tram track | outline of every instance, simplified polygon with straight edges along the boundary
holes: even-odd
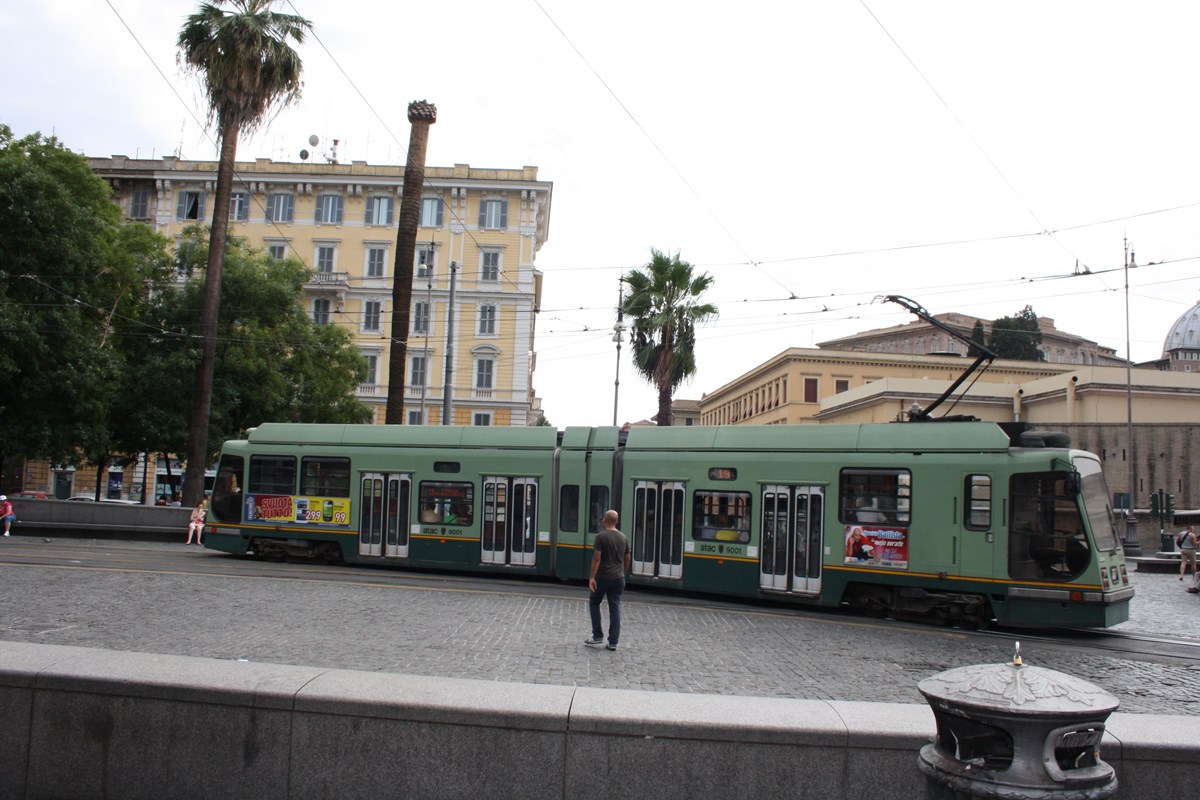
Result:
[[[275,580],[466,594],[525,595],[534,598],[582,599],[581,583],[548,579],[532,580],[525,576],[479,575],[429,570],[404,570],[362,565],[343,566],[263,561],[166,543],[79,541],[24,537],[8,540],[0,550],[0,567],[60,569],[190,576],[238,580]],[[815,608],[678,593],[632,586],[626,602],[704,610],[708,612],[784,618],[820,623],[967,639],[974,637],[1034,643],[1059,650],[1091,651],[1120,657],[1160,659],[1179,664],[1200,664],[1200,641],[1136,631],[1073,629],[1040,630],[996,627],[978,631],[889,619],[872,619],[845,609]]]

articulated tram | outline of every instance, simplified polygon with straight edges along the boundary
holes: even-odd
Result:
[[[613,427],[523,428],[265,424],[222,447],[204,545],[228,553],[261,557],[304,557],[329,561],[587,580],[594,538],[606,508],[617,509],[634,554],[630,584],[824,606],[851,606],[868,612],[970,625],[1103,627],[1126,621],[1133,594],[1099,459],[1069,446],[1066,434],[1028,431],[1019,426],[980,422],[918,422],[897,424],[636,428],[625,433]]]

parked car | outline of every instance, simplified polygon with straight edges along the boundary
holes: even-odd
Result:
[[[10,494],[9,498],[20,499],[49,499],[49,495],[47,493],[38,491],[21,491]]]
[[[138,505],[137,501],[124,499],[106,498],[101,498],[100,503]],[[96,498],[92,494],[76,494],[67,499],[71,501],[94,502]]]

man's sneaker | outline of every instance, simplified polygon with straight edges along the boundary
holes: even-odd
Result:
[[[606,649],[610,651],[613,651],[617,650],[617,644],[613,643],[610,643],[606,645]]]
[[[597,637],[593,636],[585,640],[584,644],[590,646],[599,646],[604,644],[604,639],[601,637]]]

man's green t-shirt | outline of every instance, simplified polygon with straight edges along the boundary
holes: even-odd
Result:
[[[601,553],[601,559],[596,576],[597,580],[605,579],[609,580],[624,577],[624,561],[628,548],[627,540],[624,534],[618,530],[612,529],[604,529],[595,538],[594,549]]]

